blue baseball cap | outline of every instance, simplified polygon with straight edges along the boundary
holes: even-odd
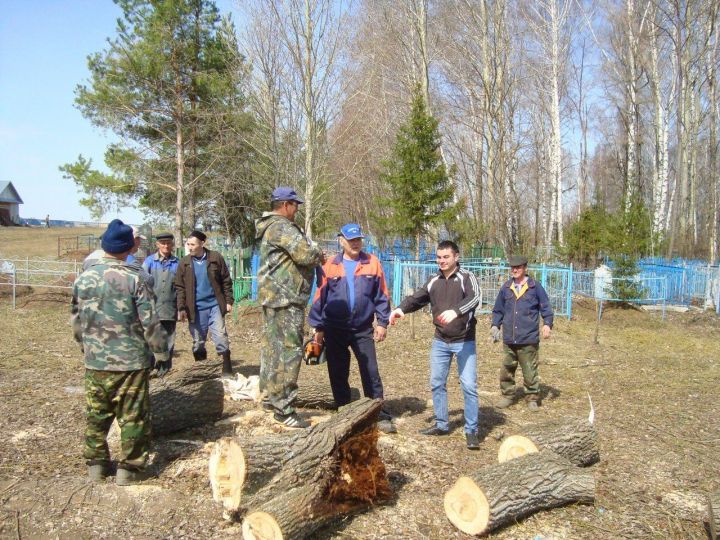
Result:
[[[343,236],[346,240],[350,240],[358,238],[364,238],[361,229],[360,225],[353,223],[348,223],[341,227],[339,235]]]
[[[299,198],[295,190],[289,187],[277,187],[272,193],[271,197],[271,201],[293,201],[303,205],[304,201]]]

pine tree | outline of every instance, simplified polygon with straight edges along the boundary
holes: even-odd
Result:
[[[91,161],[80,156],[77,162],[60,167],[66,177],[75,181],[89,196],[81,202],[99,216],[114,202],[122,204],[137,199],[146,208],[166,216],[174,216],[176,235],[181,235],[185,220],[192,225],[198,216],[198,203],[218,197],[216,186],[238,171],[228,170],[222,152],[228,150],[237,158],[237,149],[218,143],[224,132],[233,132],[237,141],[238,133],[248,128],[248,121],[243,117],[244,99],[240,88],[237,45],[231,23],[221,19],[212,0],[115,0],[124,14],[117,24],[117,37],[108,40],[108,49],[88,57],[90,80],[76,89],[76,104],[83,115],[98,127],[112,131],[120,138],[120,142],[109,147],[104,159],[111,173],[105,174],[93,169]]]
[[[399,129],[390,159],[383,162],[384,171],[380,175],[381,182],[387,186],[388,195],[378,201],[384,207],[377,220],[385,233],[414,239],[417,249],[421,236],[455,217],[458,211],[457,204],[453,203],[454,191],[440,153],[440,137],[438,129],[438,121],[428,113],[424,99],[420,91],[414,93],[409,119]]]

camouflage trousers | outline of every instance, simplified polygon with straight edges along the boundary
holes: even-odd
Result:
[[[121,448],[118,464],[120,468],[135,469],[142,469],[147,462],[151,435],[149,411],[149,398],[148,369],[129,371],[106,371],[86,369],[84,378],[86,401],[86,424],[84,456],[90,464],[110,462],[110,455],[106,439],[114,418],[117,419],[120,429]]]
[[[523,374],[524,383],[525,399],[529,401],[538,401],[539,395],[538,352],[539,348],[539,344],[521,345],[513,345],[503,344],[504,356],[499,375],[501,392],[505,396],[513,396],[515,392],[515,374],[519,363]]]
[[[260,392],[264,392],[275,410],[283,414],[289,414],[294,412],[293,403],[297,396],[297,381],[302,360],[302,342],[305,313],[304,309],[297,306],[290,306],[286,308],[275,309],[263,307],[264,329],[261,347]]]

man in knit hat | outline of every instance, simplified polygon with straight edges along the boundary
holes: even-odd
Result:
[[[87,420],[84,456],[87,461],[89,478],[94,481],[101,481],[109,474],[110,456],[106,438],[113,420],[117,419],[121,433],[121,446],[116,481],[117,485],[129,485],[141,481],[147,477],[145,470],[150,444],[149,394],[148,378],[150,353],[154,354],[158,365],[168,361],[168,337],[157,316],[151,288],[139,272],[124,261],[135,245],[131,227],[116,219],[111,222],[102,237],[103,256],[77,278],[73,286],[71,320],[75,340],[79,343],[84,356],[86,370],[84,379],[87,408]]]

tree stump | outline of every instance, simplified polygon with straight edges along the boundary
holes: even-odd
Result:
[[[364,508],[391,495],[386,477],[385,468],[377,450],[377,418],[382,405],[380,400],[361,399],[344,407],[330,419],[290,436],[269,436],[256,441],[239,443],[236,439],[225,439],[214,448],[210,466],[210,477],[215,499],[223,502],[226,512],[231,512],[239,508],[241,492],[243,497],[255,489],[259,490],[244,504],[246,511],[243,526],[244,538],[263,539],[305,538],[332,519]]]
[[[567,459],[549,450],[545,450],[517,458],[513,460],[488,467],[470,476],[461,476],[445,495],[444,502],[445,513],[456,527],[467,534],[476,535],[486,533],[503,525],[542,510],[560,506],[573,502],[592,503],[594,499],[595,484],[592,472],[575,466]]]
[[[164,377],[150,380],[150,406],[153,435],[166,434],[216,421],[222,416],[224,401],[224,389],[220,378],[222,361],[206,361],[194,363],[186,369],[170,372]]]
[[[552,423],[530,426],[524,429],[523,435],[512,435],[503,441],[498,451],[498,462],[502,463],[529,453],[534,453],[547,449],[565,457],[574,464],[580,466],[588,466],[599,461],[599,454],[596,429],[586,419],[561,423]]]
[[[711,540],[720,540],[720,491],[708,495],[708,521]]]
[[[294,406],[301,408],[319,409],[326,410],[337,410],[337,405],[334,400],[329,384],[322,385],[303,382],[298,386],[298,394]],[[356,401],[361,397],[359,389],[355,388],[351,388],[351,401]]]

